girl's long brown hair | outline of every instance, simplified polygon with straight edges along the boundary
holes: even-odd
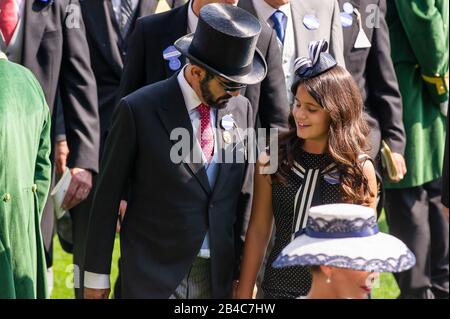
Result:
[[[351,75],[341,67],[337,66],[311,79],[301,80],[294,84],[293,89],[295,95],[299,86],[303,85],[309,94],[329,113],[331,120],[328,136],[328,147],[327,152],[337,165],[341,182],[340,186],[344,202],[358,204],[369,204],[373,195],[369,188],[367,179],[364,175],[362,166],[358,159],[359,155],[366,153],[369,148],[366,141],[369,132],[369,128],[363,114],[363,103],[360,91]],[[274,177],[278,182],[285,182],[293,164],[293,155],[296,148],[302,147],[303,140],[298,137],[295,121],[291,112],[289,122],[290,130],[279,137],[279,169]]]

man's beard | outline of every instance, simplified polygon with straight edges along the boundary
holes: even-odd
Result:
[[[210,80],[206,77],[200,81],[200,88],[202,96],[207,105],[214,108],[221,109],[227,107],[229,101],[232,97],[231,95],[227,94],[224,95],[216,99],[214,99],[213,95],[208,85]]]

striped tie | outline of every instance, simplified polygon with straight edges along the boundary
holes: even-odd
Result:
[[[130,25],[132,21],[133,13],[134,11],[132,7],[131,0],[121,0],[121,18],[120,29],[122,37],[124,40],[126,38]]]

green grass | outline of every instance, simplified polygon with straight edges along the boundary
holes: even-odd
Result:
[[[54,289],[51,297],[54,299],[74,299],[74,293],[72,288],[70,288],[70,284],[73,284],[72,266],[72,255],[65,253],[62,249],[56,237],[54,243],[54,264],[53,268],[54,274]],[[400,294],[398,287],[392,274],[381,274],[379,287],[373,290],[372,299],[394,299]],[[119,241],[118,236],[116,238],[113,255],[112,270],[111,283],[113,284],[117,277],[117,260],[119,256]],[[380,218],[379,222],[380,230],[384,232],[388,231],[387,225],[384,214]]]
[[[51,298],[54,299],[73,299],[74,295],[73,282],[73,262],[72,255],[65,252],[61,247],[59,241],[55,235],[54,242],[54,259],[53,263],[54,281],[54,286]],[[114,246],[112,267],[111,272],[111,285],[113,286],[116,280],[118,273],[117,261],[120,255],[119,246],[119,237],[117,234]],[[114,295],[112,291],[111,296]]]

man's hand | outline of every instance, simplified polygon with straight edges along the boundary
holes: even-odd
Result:
[[[87,170],[79,168],[72,168],[71,171],[72,177],[71,182],[66,193],[62,205],[63,210],[68,210],[74,207],[87,198],[91,190],[92,186],[92,173]]]
[[[400,182],[404,177],[407,171],[406,166],[405,160],[403,156],[401,154],[392,152],[392,156],[397,172],[397,174],[396,178],[391,180],[393,182]]]
[[[55,163],[56,171],[57,175],[61,176],[64,172],[66,168],[67,159],[69,152],[69,150],[68,145],[66,140],[62,140],[58,142],[56,142],[55,149]]]
[[[108,299],[110,292],[110,288],[106,289],[100,289],[86,288],[85,286],[84,291],[84,298],[87,299]]]

